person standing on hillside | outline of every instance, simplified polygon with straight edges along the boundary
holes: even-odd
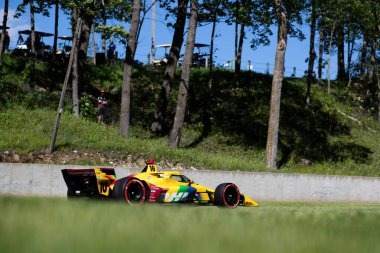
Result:
[[[113,41],[111,40],[109,45],[108,52],[107,51],[108,64],[112,63],[110,62],[113,61],[115,53],[116,47]]]
[[[102,123],[104,120],[106,113],[106,106],[107,102],[104,93],[104,89],[102,88],[101,87],[100,94],[97,99],[98,103],[98,123]]]

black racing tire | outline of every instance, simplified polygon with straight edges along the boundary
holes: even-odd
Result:
[[[113,198],[120,201],[124,201],[128,204],[142,204],[147,201],[148,191],[146,187],[142,181],[136,178],[122,178],[116,182],[113,191]]]
[[[234,208],[238,206],[240,201],[240,192],[238,188],[235,184],[231,183],[225,183],[218,185],[216,189],[215,188],[214,200],[214,204],[217,206],[225,207],[230,208]]]
[[[123,200],[122,195],[123,197],[123,187],[128,179],[129,178],[122,178],[118,180],[117,180],[114,186],[112,194],[112,198],[119,201]]]

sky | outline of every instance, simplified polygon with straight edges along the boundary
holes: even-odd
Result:
[[[251,39],[250,31],[247,31],[242,54],[242,69],[247,70],[249,61],[254,72],[258,72],[265,73],[269,63],[269,72],[272,73],[274,64],[277,40],[276,36],[277,32],[277,27],[273,25],[272,29],[273,35],[270,39],[271,42],[269,46],[262,46],[253,51],[250,47],[249,43]],[[286,51],[285,66],[285,76],[292,76],[295,67],[297,77],[303,76],[308,64],[304,60],[308,58],[309,40],[309,26],[306,24],[300,27],[307,39],[301,42],[297,39],[289,37]],[[216,28],[215,49],[216,47],[215,60],[215,65],[223,65],[225,62],[230,61],[234,58],[234,26],[229,26],[223,23],[219,23]],[[22,0],[11,0],[9,4],[9,13],[7,26],[10,27],[9,32],[11,38],[10,49],[15,48],[18,37],[18,31],[30,29],[30,18],[28,10],[18,19],[14,18],[15,9]],[[143,25],[135,58],[141,62],[146,63],[151,49],[151,13],[148,13]],[[172,39],[173,30],[167,27],[164,17],[165,13],[157,7],[156,14],[156,45],[163,44],[170,44]],[[54,33],[54,12],[52,9],[50,17],[45,17],[40,14],[36,14],[35,19],[35,27],[36,31],[41,31],[50,33]],[[69,17],[60,10],[59,19],[59,36],[71,36],[71,31]],[[196,43],[210,44],[211,25],[198,27],[197,32]],[[331,67],[331,76],[335,79],[337,71],[336,55],[332,56]],[[116,42],[119,58],[124,58],[125,54],[125,46]],[[2,22],[4,4],[4,0],[0,0],[0,19]],[[52,37],[44,39],[45,44],[53,45],[53,41]],[[96,34],[95,39],[100,48],[101,42],[100,35]],[[119,24],[115,21],[108,21],[108,25],[114,25]],[[129,24],[123,25],[128,32]],[[323,77],[326,78],[326,71],[323,71]],[[316,41],[316,51],[317,49],[318,35]],[[328,55],[324,55],[325,61]],[[184,54],[184,47],[181,53]],[[317,64],[315,64],[315,69],[317,68]]]

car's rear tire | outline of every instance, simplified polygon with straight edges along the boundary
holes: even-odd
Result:
[[[115,183],[115,184],[113,192],[113,197],[114,199],[124,201],[129,204],[141,204],[145,202],[146,202],[148,194],[147,191],[148,191],[146,187],[142,181],[136,178],[123,178],[119,180]]]
[[[231,183],[225,183],[218,185],[215,191],[214,198],[214,204],[218,206],[230,208],[234,208],[238,206],[240,201],[240,192],[238,188],[235,184]]]

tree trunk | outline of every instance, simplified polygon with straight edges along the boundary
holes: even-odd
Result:
[[[209,75],[208,90],[204,101],[203,114],[203,128],[201,136],[198,142],[203,140],[203,139],[207,137],[211,130],[211,103],[213,91],[213,81],[214,83],[213,74],[213,58],[214,44],[215,32],[216,28],[217,16],[216,11],[213,15],[212,20],[212,29],[210,43],[210,55],[209,70],[208,77]],[[216,8],[220,7],[219,6],[218,4]],[[220,1],[217,3],[220,4]]]
[[[360,74],[361,80],[363,80],[365,79],[366,69],[367,51],[367,44],[366,37],[367,36],[363,35],[363,39],[361,51],[360,64]]]
[[[6,0],[4,2],[4,9],[3,18],[2,27],[0,43],[0,64],[1,66],[1,61],[2,55],[5,45],[6,44],[4,44],[6,40],[5,39],[6,30],[8,17],[8,10],[9,2],[10,1]]]
[[[187,100],[190,84],[189,80],[195,41],[196,31],[197,18],[198,14],[198,0],[191,0],[191,8],[187,39],[184,59],[184,63],[181,76],[180,86],[179,88],[177,105],[175,117],[169,140],[169,147],[174,148],[178,148],[181,137],[181,130],[184,122],[186,111]]]
[[[120,117],[120,126],[119,133],[126,138],[129,134],[130,124],[130,111],[131,93],[131,89],[132,67],[134,59],[137,43],[136,39],[137,37],[137,31],[139,26],[140,18],[141,7],[140,0],[134,0],[133,4],[131,25],[129,32],[129,38],[128,43],[126,49],[126,54],[125,58],[123,79],[122,90],[121,108]]]
[[[307,79],[307,84],[306,99],[306,103],[309,104],[310,102],[311,89],[311,85],[313,77],[314,63],[316,55],[314,45],[315,41],[316,23],[317,18],[315,12],[315,3],[316,2],[312,1],[311,21],[310,28],[310,33],[309,54],[308,70]]]
[[[92,17],[83,18],[79,43],[76,53],[77,60],[76,58],[77,69],[76,67],[77,75],[75,84],[73,78],[73,89],[72,93],[73,105],[73,112],[75,116],[80,117],[80,100],[79,96],[80,94],[79,89],[80,91],[80,85],[84,80],[84,74],[86,70],[86,64],[87,52],[89,44],[90,36],[90,28],[92,24]]]
[[[318,51],[319,55],[318,60],[318,81],[320,84],[322,80],[322,76],[323,60],[323,56],[324,38],[325,38],[324,31],[322,25],[319,25],[319,47]]]
[[[176,68],[180,53],[181,48],[183,43],[183,38],[186,21],[187,7],[189,0],[178,0],[178,11],[172,43],[165,71],[159,99],[154,117],[154,121],[151,126],[151,130],[155,133],[162,134],[166,132],[166,127],[165,122],[166,114],[169,98],[171,88],[171,84],[174,78]]]
[[[346,80],[347,78],[345,69],[344,50],[344,28],[341,24],[337,30],[338,34],[337,39],[338,39],[337,44],[338,42],[337,48],[338,46],[338,70],[337,79],[340,80]]]
[[[234,45],[234,60],[233,67],[235,67],[237,58],[238,50],[238,28],[239,22],[238,18],[239,10],[239,0],[236,0],[236,15],[235,28]]]
[[[241,63],[242,51],[243,43],[245,35],[245,25],[243,24],[241,24],[240,31],[239,40],[236,57],[235,58],[235,85],[238,86],[240,82]]]
[[[72,70],[73,57],[75,53],[75,50],[80,32],[81,26],[81,22],[80,17],[77,21],[76,27],[74,32],[73,33],[73,39],[72,43],[73,47],[70,53],[70,55],[66,73],[59,102],[57,112],[53,133],[51,141],[49,153],[52,154],[55,150],[55,144],[58,132],[61,115],[63,111],[64,98],[66,93],[67,88],[71,70]],[[75,22],[74,20],[73,25]]]
[[[271,169],[277,169],[277,155],[278,139],[279,129],[280,111],[281,93],[282,83],[284,76],[284,69],[285,55],[287,43],[287,18],[286,14],[283,9],[282,0],[275,0],[278,28],[278,43],[276,51],[275,63],[272,83],[272,87],[269,118],[268,129],[267,143],[266,148],[266,166]]]
[[[78,93],[79,79],[79,68],[78,64],[79,58],[78,56],[79,48],[81,33],[83,32],[80,32],[77,36],[79,37],[78,42],[72,47],[73,53],[72,74],[72,91],[73,109],[73,113],[74,115],[79,117],[79,97]],[[79,13],[77,9],[74,9],[72,13],[72,17],[74,22],[74,27],[77,25],[79,17]],[[74,36],[76,34],[73,34],[73,38]],[[82,29],[83,25],[81,28]]]
[[[328,91],[327,89],[328,94],[330,94],[331,82],[331,72],[330,74],[331,66],[331,52],[333,39],[334,31],[335,33],[336,19],[333,24],[333,26],[331,30],[329,46],[328,51],[328,71]]]
[[[57,50],[58,31],[59,23],[59,0],[56,0],[55,3],[55,18],[54,33],[53,50],[53,58],[55,59],[56,54]]]
[[[96,52],[95,37],[95,26],[96,25],[92,24],[91,29],[91,39],[92,37],[91,43],[92,53],[93,59],[93,63],[96,64]]]
[[[347,57],[347,75],[350,80],[351,80],[351,70],[352,56],[354,51],[355,45],[356,29],[352,29],[354,30],[348,32],[348,36]]]
[[[149,64],[153,64],[153,60],[155,59],[155,33],[156,15],[156,0],[152,0],[152,11],[151,33],[151,52],[149,62]]]
[[[9,2],[10,1],[6,0],[4,2],[4,10],[3,17],[2,28],[2,32],[0,42],[0,66],[1,64],[2,54],[4,47],[5,35],[7,23],[8,13],[8,8]]]
[[[380,76],[378,64],[376,64],[376,71],[377,83],[378,93],[377,91],[378,95],[378,115],[377,120],[379,124],[380,122]],[[376,55],[376,50],[375,53]]]
[[[152,0],[151,5],[146,6],[146,1],[143,1],[142,4],[142,12],[143,14],[140,19],[139,26],[137,32],[136,41],[139,41],[139,37],[141,33],[142,27],[143,25],[147,14],[152,7],[155,6],[155,2],[153,2]]]
[[[213,53],[214,49],[215,33],[217,20],[217,16],[215,12],[213,17],[212,24],[212,29],[210,43],[210,61],[209,70],[210,80],[212,76],[213,66]]]
[[[377,122],[380,123],[380,77],[379,68],[379,64],[376,64],[376,69],[377,85]],[[376,50],[375,53],[376,55]]]
[[[378,111],[377,120],[379,124],[380,122],[380,84],[379,71],[379,67],[378,69],[379,63],[377,57],[377,40],[375,39],[373,39],[371,47],[371,63],[373,70],[372,69],[373,74],[372,79],[368,80],[371,82],[376,85],[377,85],[378,101],[377,100],[378,106]]]
[[[102,26],[106,26],[107,22],[106,7],[104,6],[102,6]],[[103,52],[106,56],[106,40],[105,31],[103,31],[102,34],[101,39],[102,37],[102,54]]]
[[[380,78],[379,76],[380,74],[377,66],[377,79],[378,95],[378,123],[380,123]]]
[[[31,39],[31,58],[32,62],[31,64],[30,83],[30,87],[33,87],[35,84],[35,71],[36,53],[36,49],[35,44],[36,46],[35,26],[34,9],[34,0],[30,0],[30,11],[31,29],[31,35],[30,33]]]
[[[79,73],[83,76],[86,65],[87,53],[89,45],[90,40],[91,28],[93,21],[93,17],[85,17],[87,18],[83,18],[82,27],[81,31],[82,30],[79,43],[78,62],[81,73]]]

